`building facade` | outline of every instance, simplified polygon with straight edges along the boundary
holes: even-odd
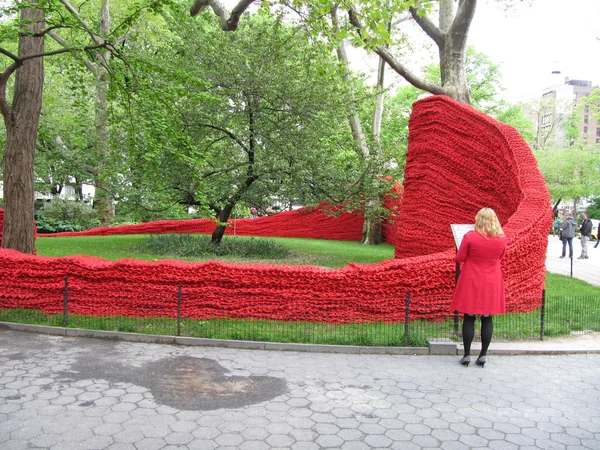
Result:
[[[591,81],[565,78],[564,83],[554,85],[545,89],[542,95],[542,111],[538,118],[538,132],[545,144],[552,142],[560,146],[572,144],[576,138],[581,140],[588,144],[600,144],[600,124],[597,119],[597,111],[590,110],[589,105],[579,107],[585,100],[599,86],[593,86]],[[573,128],[577,129],[577,138],[573,133]]]

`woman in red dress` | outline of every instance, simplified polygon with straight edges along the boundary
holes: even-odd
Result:
[[[476,361],[477,365],[483,367],[486,361],[486,354],[492,338],[493,330],[492,315],[505,313],[505,291],[501,267],[501,260],[504,256],[508,241],[504,234],[500,223],[494,211],[489,208],[483,208],[476,214],[474,231],[468,232],[463,239],[456,257],[458,261],[463,263],[451,306],[454,310],[464,313],[462,332],[464,348],[464,356],[459,362],[467,367],[471,361],[470,350],[474,334],[475,315],[481,316],[481,339],[482,345],[480,354]]]

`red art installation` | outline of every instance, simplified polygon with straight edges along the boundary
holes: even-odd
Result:
[[[254,219],[246,218],[229,220],[225,231],[227,235],[285,237],[344,240],[356,241],[361,239],[363,218],[361,211],[340,213],[340,208],[335,208],[324,204],[314,208],[303,208],[293,211],[286,211],[270,216],[265,216]],[[43,236],[98,236],[122,234],[178,234],[187,233],[210,234],[214,231],[216,224],[214,219],[192,219],[188,220],[169,220],[148,222],[139,224],[101,227],[79,232],[66,232],[49,234]]]
[[[528,311],[539,307],[544,282],[547,239],[552,214],[549,193],[529,147],[516,131],[465,105],[443,96],[432,96],[415,103],[411,119],[403,198],[399,214],[393,213],[384,231],[386,241],[396,245],[395,259],[375,264],[351,264],[339,270],[308,266],[242,264],[123,260],[114,262],[85,256],[55,258],[29,255],[10,250],[0,249],[0,308],[29,308],[51,313],[61,313],[64,277],[69,276],[69,313],[104,316],[175,317],[178,284],[182,285],[182,317],[198,319],[223,318],[242,318],[343,323],[371,321],[404,322],[404,300],[407,290],[411,293],[411,318],[439,320],[449,313],[450,298],[455,284],[455,247],[450,228],[450,223],[472,223],[477,210],[485,206],[495,209],[510,240],[503,266],[509,311]],[[239,219],[235,225],[236,234],[243,235],[311,237],[359,240],[362,220],[358,215],[349,213],[336,217],[327,216],[318,208],[311,211],[288,212],[260,219]],[[93,234],[112,234],[112,230],[120,229],[124,233],[211,233],[214,226],[200,220],[155,222],[132,226],[99,228]],[[391,196],[387,204],[395,212],[400,201],[397,196]]]

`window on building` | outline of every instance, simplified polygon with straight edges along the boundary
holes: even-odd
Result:
[[[588,128],[589,127],[585,126],[583,128],[583,133],[586,134],[587,134],[588,130]]]
[[[596,136],[599,136],[600,138],[600,127],[596,128]]]
[[[588,121],[588,115],[584,115],[584,123],[586,123],[587,125]]]
[[[543,116],[542,117],[542,126],[545,127],[550,125],[551,123],[552,118],[552,114],[547,114]]]

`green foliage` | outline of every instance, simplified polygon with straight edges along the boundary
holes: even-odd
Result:
[[[336,81],[334,60],[327,49],[310,39],[303,30],[286,24],[278,18],[262,14],[247,15],[236,33],[223,33],[216,18],[208,14],[190,19],[186,5],[176,5],[164,12],[160,26],[132,35],[127,48],[128,65],[135,73],[135,92],[131,93],[131,80],[123,66],[119,71],[114,94],[120,99],[119,108],[112,109],[119,126],[112,126],[125,150],[126,171],[121,172],[122,179],[115,187],[119,189],[119,207],[132,216],[147,217],[147,211],[168,211],[190,204],[204,217],[231,203],[263,204],[266,199],[275,196],[307,204],[326,198],[345,198],[346,192],[362,175],[351,152],[351,138],[340,101],[340,87]]]
[[[521,105],[509,105],[503,102],[501,103],[501,109],[498,113],[496,119],[514,127],[528,143],[529,145],[533,147],[536,139],[535,130],[535,125],[525,113]]]
[[[536,151],[535,155],[542,173],[545,179],[552,198],[570,198],[574,199],[582,197],[596,196],[600,195],[600,180],[597,175],[600,168],[600,148],[577,141],[571,147],[561,148],[544,148]]]
[[[272,240],[252,238],[248,240],[227,240],[218,245],[212,244],[209,236],[198,236],[186,234],[168,234],[166,235],[152,235],[141,245],[140,250],[161,255],[168,255],[185,257],[226,256],[233,256],[242,258],[263,259],[283,259],[289,255],[288,249]]]
[[[590,204],[587,209],[586,212],[590,218],[600,218],[600,197],[595,197]]]
[[[44,204],[39,211],[39,216],[37,220],[37,228],[39,233],[49,233],[65,231],[79,231],[95,227],[99,225],[96,212],[92,207],[82,202],[67,200],[56,197],[49,202]]]

